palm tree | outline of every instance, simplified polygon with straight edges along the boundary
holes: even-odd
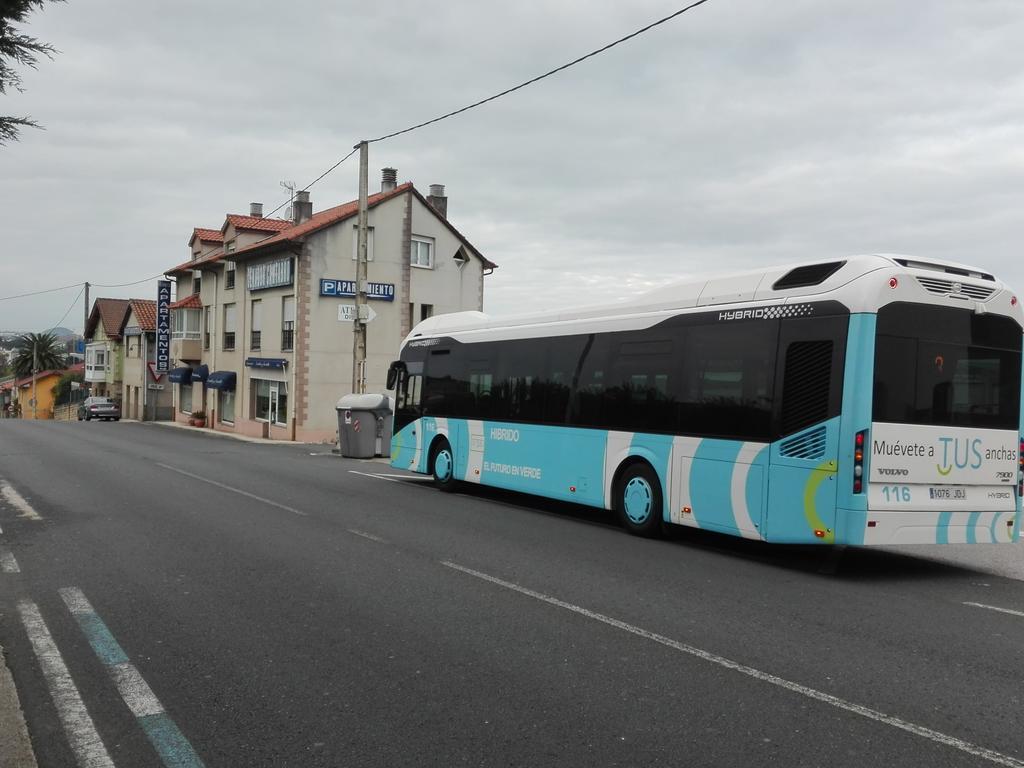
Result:
[[[39,371],[57,369],[63,369],[65,365],[65,356],[61,343],[52,333],[45,332],[40,334],[32,333],[24,334],[17,339],[15,346],[15,353],[12,364],[15,374],[20,377],[25,377]]]

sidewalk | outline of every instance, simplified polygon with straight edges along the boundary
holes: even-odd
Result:
[[[296,441],[277,440],[254,437],[202,427],[196,427],[174,421],[141,421],[126,419],[121,419],[122,422],[137,423],[186,430],[196,434],[227,438],[245,442],[282,446],[315,446],[326,449],[331,444],[319,443],[308,443]]]
[[[37,764],[32,748],[15,686],[4,656],[2,647],[0,647],[0,765],[4,768],[37,768]]]

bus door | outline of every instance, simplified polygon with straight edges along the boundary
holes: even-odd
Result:
[[[837,476],[840,440],[839,429],[847,332],[849,323],[848,315],[789,318],[781,320],[776,372],[774,436],[770,451],[769,484],[764,534],[768,541],[787,543],[834,543],[836,531]]]

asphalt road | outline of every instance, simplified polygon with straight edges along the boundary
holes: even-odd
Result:
[[[153,425],[0,421],[0,634],[40,766],[639,766],[1024,766],[1024,547],[847,551],[836,570],[820,550],[778,548],[682,530],[663,542],[635,539],[617,529],[607,514],[483,489],[444,495],[418,479],[403,480],[384,463],[343,460],[318,447],[254,444]]]

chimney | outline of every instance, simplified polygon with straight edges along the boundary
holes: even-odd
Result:
[[[429,188],[430,193],[426,198],[428,202],[443,218],[447,219],[447,207],[448,199],[445,195],[445,186],[441,184],[431,184]]]
[[[293,206],[293,220],[296,225],[308,220],[313,216],[312,205],[309,199],[309,192],[304,190],[295,192],[295,198]]]
[[[250,217],[263,218],[263,204],[260,202],[250,202]]]
[[[382,169],[381,193],[386,193],[394,190],[397,185],[397,169],[388,167]]]

